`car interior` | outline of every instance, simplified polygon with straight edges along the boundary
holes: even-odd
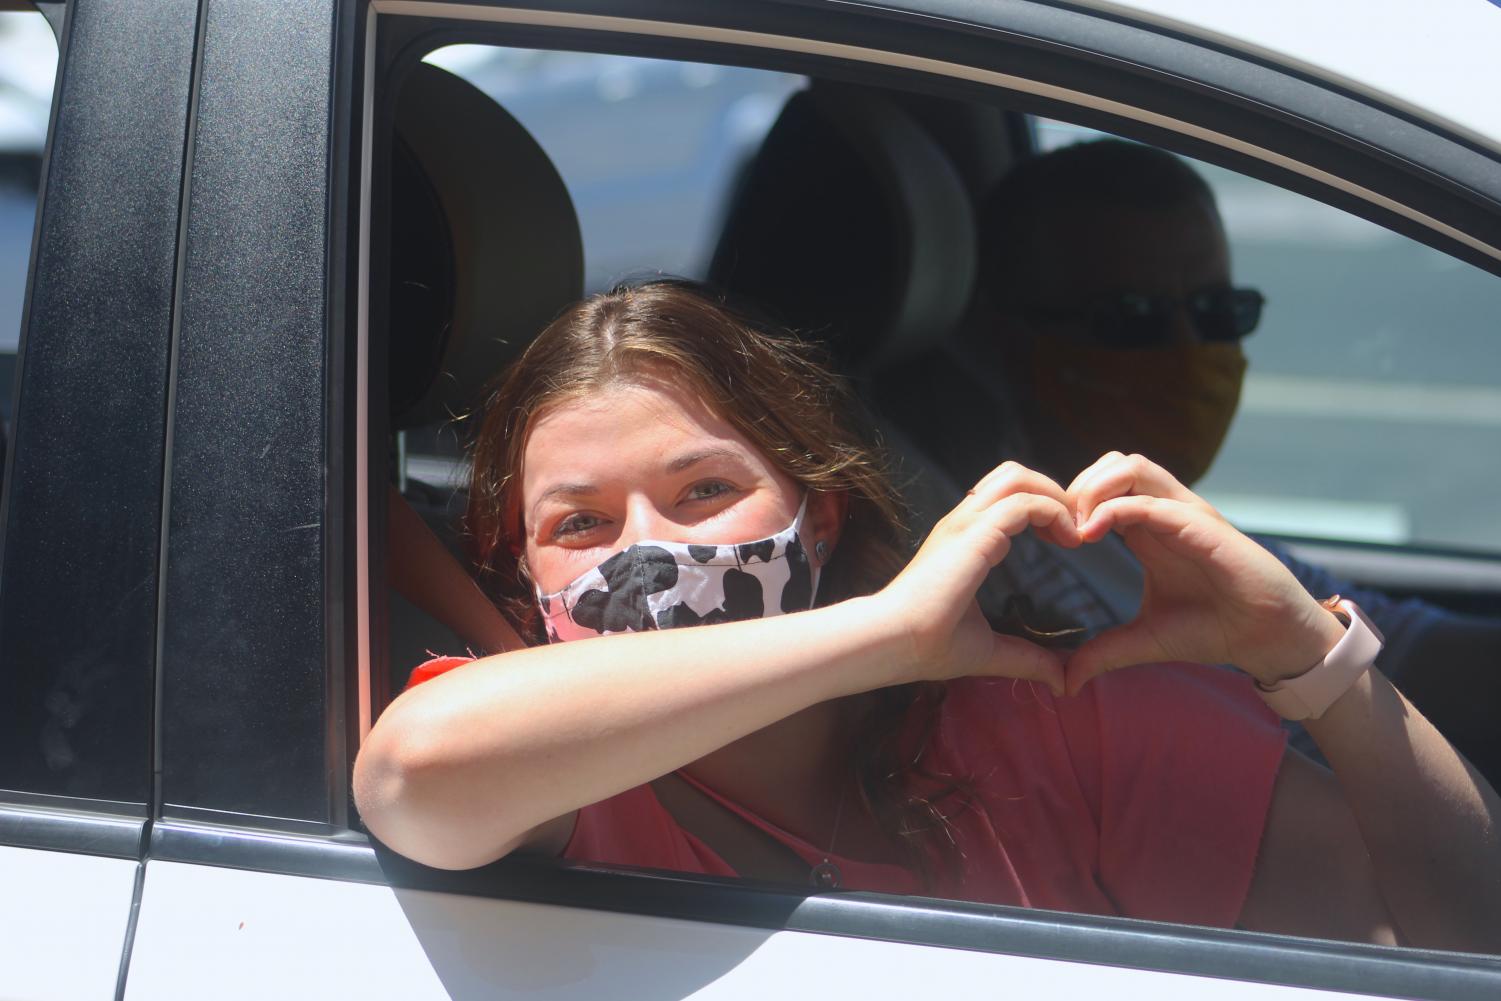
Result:
[[[900,477],[918,539],[965,491],[965,453],[984,453],[1005,435],[1009,406],[1002,381],[966,362],[952,345],[973,314],[977,267],[976,204],[1009,166],[1037,151],[1037,126],[1018,111],[974,101],[812,78],[780,97],[724,175],[722,202],[702,220],[715,235],[689,275],[822,344],[856,387]],[[432,58],[409,71],[394,103],[388,169],[375,176],[376,233],[372,288],[386,291],[386,310],[372,309],[372,440],[385,442],[386,467],[371,478],[392,484],[465,567],[463,451],[487,381],[570,301],[608,286],[589,267],[591,248],[570,179],[508,105],[503,84],[491,86],[500,99]],[[1320,558],[1351,554],[1345,569],[1360,582],[1477,615],[1501,615],[1501,585],[1484,568],[1458,585],[1410,573],[1413,561],[1436,558],[1434,549],[1322,541]],[[374,711],[400,691],[413,667],[432,655],[478,652],[471,643],[388,588],[374,587]],[[1107,552],[1062,553],[1071,581],[1125,619],[1131,616],[1140,578]],[[1423,707],[1492,781],[1501,778],[1501,742],[1468,718],[1441,715],[1454,698],[1439,692]],[[973,419],[962,426],[937,422],[924,402],[937,393],[963,400]],[[1003,597],[1014,590],[1002,567],[980,598],[996,623],[1010,614]],[[682,265],[645,258],[607,276],[611,280],[647,277]],[[1067,616],[1042,599],[1028,613],[1051,629],[1067,624]],[[630,189],[591,188],[590,210]],[[383,580],[380,530],[372,530],[374,580]],[[603,143],[592,155],[606,167],[617,151]],[[1463,558],[1439,547],[1438,559]]]

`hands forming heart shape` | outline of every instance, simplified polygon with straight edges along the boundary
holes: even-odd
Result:
[[[1273,555],[1234,528],[1214,509],[1166,471],[1142,456],[1108,453],[1078,475],[1067,489],[1040,473],[1010,462],[989,473],[933,530],[914,559],[885,592],[902,607],[920,672],[933,679],[985,673],[1041,681],[1058,694],[1075,695],[1087,681],[1108,670],[1164,660],[1234,665],[1266,685],[1303,672],[1320,661],[1344,631],[1339,622],[1317,602]],[[1132,621],[1099,634],[1068,655],[1045,649],[1024,639],[992,633],[973,597],[988,571],[1008,555],[1011,538],[1031,527],[1042,540],[1067,548],[1096,542],[1115,530],[1143,565],[1145,582],[1142,605]]]

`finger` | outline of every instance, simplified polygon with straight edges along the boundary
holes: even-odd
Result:
[[[1124,454],[1113,450],[1103,454],[1079,472],[1075,476],[1066,489],[1066,494],[1072,497],[1088,479],[1100,469],[1124,459]]]
[[[1081,524],[1089,519],[1095,507],[1109,499],[1136,494],[1142,494],[1184,502],[1196,502],[1198,498],[1163,468],[1140,454],[1109,453],[1076,477],[1067,492],[1068,500]]]
[[[987,507],[1010,495],[1023,492],[1051,497],[1066,505],[1066,493],[1056,481],[1015,461],[1007,461],[986,474],[967,495],[968,502],[975,508]]]
[[[989,674],[1038,682],[1047,686],[1055,696],[1062,697],[1065,691],[1065,668],[1061,657],[1055,652],[1021,638],[1000,634],[994,634],[992,657]]]
[[[967,588],[971,596],[988,572],[1005,559],[1011,549],[1011,538],[1033,527],[1056,534],[1062,545],[1078,545],[1078,535],[1069,509],[1054,498],[1027,494],[1015,494],[982,511],[969,511],[959,508],[936,526],[902,576],[925,579],[925,587],[943,589],[953,586]]]
[[[1064,548],[1077,548],[1083,541],[1076,524],[1074,516],[1070,508],[1064,505],[1056,520],[1043,524],[1032,524],[1037,536],[1054,545]]]
[[[1132,495],[1103,501],[1078,527],[1079,536],[1083,542],[1094,542],[1104,537],[1111,530],[1122,531],[1128,528],[1140,526],[1156,534],[1166,534],[1180,531],[1192,524],[1198,514],[1194,509],[1179,501],[1144,495]]]
[[[1064,666],[1065,691],[1068,696],[1074,696],[1090,681],[1104,673],[1126,667],[1170,659],[1157,641],[1152,631],[1141,622],[1132,622],[1102,632],[1075,650]]]
[[[1087,520],[1095,507],[1111,498],[1140,494],[1187,502],[1197,501],[1197,497],[1163,468],[1142,455],[1113,452],[1106,455],[1077,476],[1067,491],[1068,500],[1081,522]]]
[[[1127,461],[1127,455],[1118,451],[1111,451],[1106,453],[1078,473],[1070,483],[1065,492],[1070,506],[1078,513],[1077,500],[1081,493],[1090,482]]]
[[[1070,547],[1080,544],[1080,533],[1075,525],[1071,511],[1062,501],[1053,497],[1027,493],[1019,493],[1007,496],[975,515],[977,523],[1003,535],[1009,544],[1009,539],[1031,528],[1057,544]]]
[[[1055,544],[1070,548],[1080,544],[1074,518],[1061,486],[1045,475],[1015,462],[1007,462],[998,467],[981,480],[959,508],[975,514],[988,510],[1008,498],[1025,494],[1049,498],[1063,506],[1066,516],[1050,521],[1032,523],[1041,537]],[[1025,529],[1025,525],[1017,531],[1007,530],[1008,537]]]

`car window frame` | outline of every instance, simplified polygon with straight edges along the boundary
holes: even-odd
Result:
[[[358,224],[361,259],[355,338],[358,358],[356,480],[356,564],[361,734],[372,707],[372,637],[384,624],[372,619],[369,589],[382,497],[384,450],[368,387],[372,167],[380,91],[393,67],[447,43],[464,42],[605,52],[753,66],[996,102],[1003,96],[1009,108],[1064,117],[1231,167],[1354,212],[1501,276],[1501,181],[1477,191],[1475,150],[1438,130],[1230,52],[1115,20],[1033,2],[982,9],[958,1],[921,4],[924,9],[852,8],[825,3],[712,5],[688,3],[614,4],[565,3],[547,11],[421,0],[372,0],[365,11]],[[1495,959],[918,899],[847,893],[821,895],[678,874],[625,871],[564,862],[509,859],[463,874],[427,869],[375,846],[381,872],[393,885],[467,895],[886,939],[1330,989],[1387,991],[1433,997],[1481,997],[1501,986],[1501,962]],[[1299,106],[1345,102],[1342,130],[1296,121]],[[1445,145],[1420,176],[1397,163],[1424,136]],[[1090,90],[1063,89],[1047,58],[1073,59]],[[987,44],[1019,57],[1042,82],[989,69],[1001,58]],[[1387,145],[1356,151],[1350,143],[1390,127]],[[1343,181],[1326,168],[1345,158],[1363,183]],[[1292,147],[1318,154],[1313,168],[1275,150]],[[1145,102],[1127,114],[1098,93]],[[1484,204],[1486,219],[1462,218],[1461,205]],[[1215,75],[1243,83],[1240,92],[1214,89]],[[1266,150],[1233,136],[1237,131],[1256,132]],[[1258,107],[1247,80],[1275,99]],[[1186,121],[1145,109],[1175,107]],[[1403,210],[1397,199],[1408,198],[1425,211]],[[1232,126],[1216,134],[1203,121]]]
[[[186,149],[168,418],[170,442],[163,479],[162,606],[157,677],[157,813],[163,820],[212,824],[238,817],[262,829],[319,834],[345,829],[346,817],[343,660],[342,567],[345,449],[329,416],[342,412],[344,339],[333,334],[341,295],[335,164],[344,130],[334,117],[337,50],[330,35],[332,7],[253,4],[205,7],[200,18]],[[245,753],[259,741],[262,754]]]

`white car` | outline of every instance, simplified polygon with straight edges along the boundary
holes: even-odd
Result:
[[[958,321],[974,285],[974,202],[1009,164],[1075,135],[1107,131],[1198,159],[1220,197],[1241,273],[1269,294],[1241,418],[1204,490],[1235,518],[1358,581],[1483,617],[1501,614],[1501,5],[1491,0],[1045,2],[1041,0],[516,0],[71,0],[37,5],[58,31],[60,58],[29,259],[0,262],[27,278],[0,524],[0,996],[6,999],[916,997],[1136,998],[1501,998],[1501,959],[876,894],[809,891],[678,874],[514,858],[471,872],[430,871],[370,843],[350,799],[350,769],[362,737],[425,648],[459,652],[457,639],[386,592],[386,484],[397,482],[440,529],[463,480],[451,424],[499,362],[568,300],[627,271],[665,269],[737,282],[773,298],[812,267],[835,298],[779,302],[805,326],[841,323],[865,332],[835,345],[852,374],[898,368]],[[1494,689],[1435,693],[1435,720],[1494,781],[1501,769],[1501,705]],[[822,239],[833,190],[865,202],[869,231],[836,260]],[[747,219],[766,223],[753,259]]]

